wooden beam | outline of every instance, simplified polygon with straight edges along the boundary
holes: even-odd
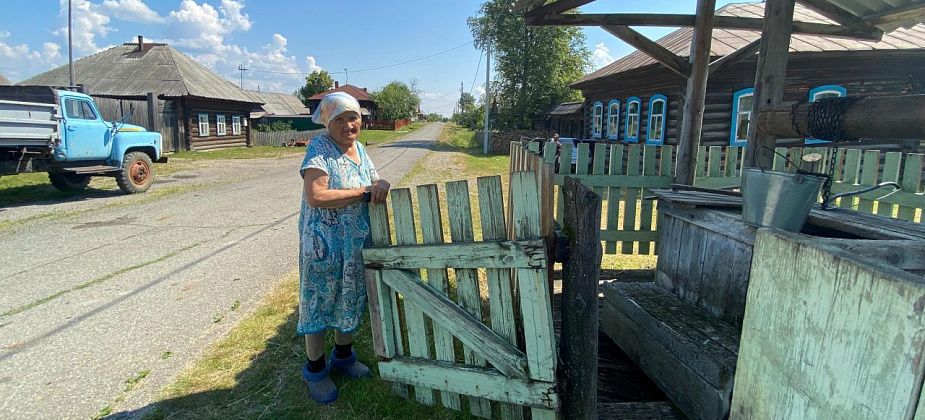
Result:
[[[416,306],[436,323],[447,330],[464,344],[476,351],[502,373],[510,377],[519,378],[526,378],[527,358],[523,353],[485,325],[431,286],[423,281],[417,276],[406,270],[382,270],[382,280],[405,298],[404,303]]]
[[[543,268],[547,267],[545,243],[542,239],[534,240],[482,242],[472,243],[456,243],[433,245],[417,245],[397,247],[367,248],[363,250],[363,257],[367,268],[378,269],[453,268]]]
[[[595,0],[558,0],[553,2],[536,8],[528,11],[527,10],[526,17],[538,17],[559,14],[576,8],[594,1]]]
[[[864,21],[873,26],[886,26],[891,25],[897,22],[901,22],[914,19],[922,19],[925,15],[925,3],[921,3],[900,8],[881,13],[867,15],[863,17]]]
[[[511,9],[515,12],[528,11],[532,9],[543,5],[546,0],[518,0],[514,2]]]
[[[648,55],[666,67],[670,70],[683,77],[688,77],[690,73],[690,64],[682,58],[636,31],[626,26],[620,25],[609,25],[602,28],[635,48]]]
[[[757,53],[760,47],[761,39],[759,38],[743,47],[730,54],[728,54],[710,63],[708,70],[709,74],[713,74],[752,56]]]
[[[477,397],[520,405],[556,410],[560,404],[556,389],[556,384],[552,382],[528,381],[517,380],[506,377],[489,368],[476,367],[446,362],[402,357],[379,363],[379,373],[382,379]]]
[[[863,19],[840,7],[826,0],[798,0],[801,4],[846,27],[850,28],[860,34],[870,39],[879,40],[883,37],[883,31],[867,23]]]
[[[846,110],[842,129],[849,136],[858,138],[897,139],[918,139],[925,138],[925,95],[906,95],[901,96],[864,98],[852,103]],[[791,104],[781,105],[763,110],[756,115],[757,133],[782,138],[798,138],[809,133],[808,120],[810,103],[798,104],[795,109]]]
[[[768,0],[765,4],[764,21],[755,82],[754,102],[752,115],[756,115],[781,103],[784,90],[794,9],[795,5],[794,0]],[[745,161],[745,167],[757,167],[770,168],[774,154],[768,151],[773,149],[776,143],[776,137],[757,133],[757,118],[752,118],[750,123]]]
[[[696,15],[676,14],[653,14],[638,13],[634,14],[573,14],[527,17],[525,21],[527,25],[538,26],[544,25],[559,26],[606,26],[613,25],[634,26],[693,27],[696,20]],[[793,22],[793,33],[874,40],[880,40],[882,36],[868,31],[859,31],[853,28],[844,26],[811,22],[798,22]],[[737,29],[761,31],[764,19],[757,18],[717,15],[714,19],[714,29]]]
[[[696,164],[696,154],[700,142],[710,59],[713,24],[715,9],[715,0],[698,0],[697,7],[697,21],[694,28],[690,55],[691,73],[687,81],[684,103],[682,108],[681,125],[678,137],[679,144],[678,149],[676,175],[676,183],[693,185],[694,181]]]

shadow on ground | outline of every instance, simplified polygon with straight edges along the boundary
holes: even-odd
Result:
[[[71,202],[81,201],[93,198],[106,198],[124,194],[118,190],[88,188],[83,190],[63,192],[59,191],[49,184],[42,184],[40,185],[32,185],[12,187],[0,190],[0,211],[6,208],[11,208],[34,205],[50,205]]]

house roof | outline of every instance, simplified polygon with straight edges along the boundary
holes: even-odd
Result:
[[[343,92],[351,95],[359,101],[373,101],[366,90],[350,84],[345,84],[333,89],[314,95],[307,99],[314,100],[321,100],[328,94],[335,92]]]
[[[261,111],[259,112],[260,116],[310,116],[311,112],[299,99],[292,95],[283,93],[262,92],[254,91],[247,91],[248,94],[260,100],[264,104],[259,107]]]
[[[881,41],[873,41],[823,36],[799,34],[791,35],[790,52],[862,51],[869,50],[904,50],[925,49],[925,24],[920,23],[908,28],[900,28],[884,34]],[[752,30],[714,29],[711,47],[711,56],[724,56],[737,50],[760,38],[760,31]],[[587,82],[658,63],[643,52],[637,50],[583,77],[572,85],[577,87]],[[681,57],[689,57],[693,34],[693,28],[680,28],[659,39],[657,43]],[[764,17],[764,3],[731,3],[717,10],[716,15],[760,18]],[[795,7],[794,21],[834,24],[831,20],[797,3]]]
[[[11,81],[1,74],[0,75],[0,85],[10,85],[12,84]]]
[[[93,95],[129,96],[144,96],[148,91],[164,97],[178,97],[187,96],[253,103],[262,102],[191,58],[166,44],[144,43],[140,52],[137,43],[126,43],[80,59],[74,62],[77,83],[86,86]],[[64,65],[32,77],[20,83],[24,85],[54,85],[65,86],[69,84],[68,67]]]
[[[583,107],[583,102],[566,102],[558,105],[549,112],[550,115],[571,115],[579,113]]]

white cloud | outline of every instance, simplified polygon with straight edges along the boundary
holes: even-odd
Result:
[[[51,61],[57,59],[60,55],[60,51],[61,47],[58,44],[50,42],[44,42],[43,45],[43,56],[46,60]]]
[[[317,65],[316,60],[314,56],[306,56],[305,60],[307,67],[307,74],[314,73],[312,72],[323,70],[323,68]]]
[[[592,62],[596,70],[609,64],[616,59],[610,54],[610,49],[606,46],[604,42],[601,42],[597,44],[596,43],[594,52],[592,54]]]
[[[162,23],[166,20],[145,4],[143,0],[105,0],[99,5],[99,10],[117,19],[125,21],[140,23]]]
[[[72,31],[73,39],[73,44],[76,51],[87,53],[94,53],[100,50],[96,43],[96,36],[103,38],[114,30],[109,26],[110,18],[99,11],[97,6],[86,0],[72,0],[73,20],[73,27]],[[60,0],[60,13],[64,18],[66,22],[68,10],[68,0]],[[69,29],[65,26],[54,31],[53,34],[63,37],[66,43]]]
[[[2,39],[7,38],[11,36],[11,33],[8,31],[0,31],[0,39]]]
[[[247,31],[251,28],[252,24],[248,15],[241,12],[244,7],[243,1],[227,0],[222,0],[220,9],[223,21],[230,31],[240,30]]]
[[[7,44],[0,40],[0,73],[14,81],[24,80],[32,75],[45,70],[52,66],[60,64],[60,45],[50,42],[45,42],[41,51],[31,49],[27,44]]]

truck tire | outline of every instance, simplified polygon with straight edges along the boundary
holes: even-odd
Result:
[[[125,153],[121,170],[116,175],[116,180],[119,187],[125,193],[132,194],[144,192],[148,190],[153,182],[154,177],[152,160],[146,153],[138,151]]]
[[[54,187],[60,191],[76,191],[85,189],[89,184],[91,179],[90,175],[61,172],[49,173],[49,180]]]

